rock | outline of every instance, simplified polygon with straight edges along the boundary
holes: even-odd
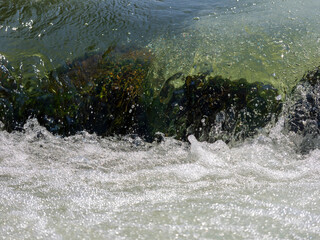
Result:
[[[43,124],[49,129],[54,132],[65,135],[73,134],[81,130],[86,130],[90,132],[94,132],[100,135],[127,134],[137,132],[137,114],[140,110],[140,100],[144,90],[144,83],[147,74],[151,56],[140,50],[136,50],[128,52],[123,50],[120,52],[115,52],[102,55],[92,55],[82,59],[78,59],[69,64],[66,69],[59,69],[56,73],[52,73],[43,88],[42,92],[38,96],[33,107],[38,110],[35,114],[41,124]]]
[[[22,93],[21,89],[14,78],[11,74],[13,69],[8,62],[4,58],[0,58],[0,121],[3,124],[2,129],[10,131],[21,128],[24,120],[24,116],[19,116],[19,110],[20,110],[18,106],[23,102],[25,97]]]
[[[320,147],[320,78],[320,69],[318,68],[313,71],[307,73],[293,90],[289,98],[288,105],[285,122],[285,129],[290,132],[297,134],[296,139],[297,146],[298,150],[302,153],[307,153],[311,150]]]
[[[227,142],[234,140],[239,140],[254,135],[258,129],[262,128],[272,120],[276,120],[281,110],[282,104],[278,97],[278,91],[270,85],[265,85],[259,82],[253,83],[248,83],[245,79],[241,79],[234,81],[217,76],[213,77],[206,74],[185,77],[185,83],[182,87],[175,89],[170,79],[164,84],[163,88],[158,97],[155,98],[153,103],[147,114],[150,131],[153,133],[158,132],[162,132],[169,136],[175,136],[177,139],[186,140],[189,135],[194,134],[198,140],[212,142],[221,139]]]
[[[165,82],[159,94],[155,96],[149,85],[148,72],[153,56],[143,49],[116,49],[110,48],[103,54],[88,55],[77,59],[49,73],[47,77],[39,81],[39,87],[33,88],[24,83],[23,88],[19,86],[5,69],[1,73],[2,80],[0,87],[0,120],[9,131],[21,128],[28,118],[35,118],[52,133],[63,135],[71,135],[83,130],[103,136],[136,134],[144,138],[148,141],[162,141],[164,136],[172,136],[181,140],[187,140],[188,135],[194,135],[198,140],[211,142],[221,139],[227,142],[244,139],[253,135],[271,121],[276,119],[281,110],[282,103],[277,90],[270,85],[266,85],[262,83],[249,83],[244,79],[232,81],[220,76],[211,77],[208,73],[189,76],[185,76],[181,73],[175,74]],[[174,83],[178,80],[184,84],[177,88]]]
[[[37,118],[40,124],[46,127],[50,132],[64,136],[74,134],[79,131],[86,130],[101,135],[124,134],[136,133],[138,119],[137,114],[140,110],[140,100],[144,90],[145,81],[152,55],[142,49],[110,49],[103,54],[88,55],[82,58],[77,59],[56,70],[49,73],[47,78],[41,79],[38,88],[30,88],[26,84],[21,91],[8,82],[12,80],[6,72],[1,71],[0,100],[0,119],[5,125],[8,131],[16,129],[24,124],[28,118]]]

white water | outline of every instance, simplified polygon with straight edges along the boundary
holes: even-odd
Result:
[[[53,136],[35,123],[30,121],[25,133],[14,133],[0,132],[0,239],[320,239],[320,151],[317,149],[304,156],[297,154],[294,146],[289,137],[281,133],[282,127],[280,122],[267,136],[261,135],[236,146],[230,147],[220,141],[213,144],[201,143],[189,136],[191,145],[166,138],[161,144],[148,144],[138,139],[126,138],[122,139],[100,138],[85,133],[65,139]]]

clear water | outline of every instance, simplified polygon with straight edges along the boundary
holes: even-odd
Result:
[[[193,22],[175,32],[155,38],[151,44],[159,59],[155,67],[156,73],[166,79],[174,73],[179,71],[188,74],[211,71],[213,75],[219,75],[226,76],[232,79],[245,78],[251,82],[262,81],[271,83],[282,92],[288,92],[305,73],[309,69],[319,65],[320,49],[320,2],[316,0],[309,0],[305,1],[297,0],[272,1],[266,0],[251,1],[247,0],[229,1],[229,6],[221,6],[199,11],[196,16],[189,17]]]
[[[198,142],[191,135],[187,144],[169,138],[161,143],[146,143],[138,138],[102,138],[84,133],[67,138],[52,135],[31,119],[24,132],[8,133],[0,130],[0,239],[320,239],[320,153],[318,148],[305,155],[297,154],[296,136],[283,133],[282,121],[252,139],[229,146],[220,141],[212,144]],[[13,66],[25,76],[37,77],[73,58],[90,51],[103,51],[113,43],[146,47],[157,56],[152,69],[155,80],[155,87],[160,87],[166,78],[179,71],[190,74],[208,70],[234,78],[245,77],[251,81],[260,80],[272,83],[281,90],[290,89],[306,71],[318,65],[320,28],[320,2],[316,0],[256,0],[177,1],[167,0],[70,0],[2,0],[0,4],[0,54],[10,61]]]
[[[307,71],[319,65],[320,49],[320,2],[316,0],[211,0],[200,0],[196,1],[184,0],[175,1],[171,0],[71,0],[5,0],[0,3],[0,54],[5,57],[25,76],[40,76],[68,61],[92,51],[104,51],[111,45],[127,45],[145,47],[156,55],[152,72],[155,89],[160,88],[165,80],[177,72],[188,74],[211,71],[213,75],[219,74],[234,79],[243,77],[251,81],[259,81],[270,82],[282,92],[287,92]]]

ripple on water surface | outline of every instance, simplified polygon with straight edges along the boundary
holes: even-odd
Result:
[[[258,81],[269,82],[282,91],[287,91],[294,86],[299,79],[309,70],[319,65],[320,49],[319,45],[320,37],[319,18],[320,2],[316,0],[303,1],[299,0],[283,1],[261,0],[256,1],[247,0],[228,2],[228,6],[211,8],[198,12],[199,16],[194,21],[183,28],[169,34],[154,38],[150,45],[158,58],[154,68],[155,76],[167,79],[177,72],[183,72],[187,74],[210,71],[214,75],[220,75],[234,79],[245,78],[252,82]]]

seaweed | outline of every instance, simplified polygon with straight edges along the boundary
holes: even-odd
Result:
[[[207,74],[199,74],[185,77],[185,84],[181,87],[177,89],[167,81],[163,89],[171,94],[160,92],[159,96],[154,100],[152,107],[148,110],[152,132],[163,132],[168,136],[176,136],[177,139],[186,140],[187,136],[191,134],[195,135],[199,140],[212,142],[218,139],[222,139],[228,142],[232,140],[239,140],[256,134],[258,130],[266,126],[270,121],[275,120],[281,111],[282,106],[282,102],[277,99],[278,91],[270,85],[265,85],[259,82],[249,83],[244,79],[232,80],[218,76],[211,76]],[[152,121],[156,118],[158,120]]]
[[[253,135],[271,121],[277,118],[281,110],[282,102],[277,98],[278,90],[269,85],[260,82],[250,83],[244,79],[232,80],[218,76],[212,76],[208,73],[186,76],[181,73],[177,73],[165,81],[159,94],[154,94],[150,86],[152,81],[149,77],[150,66],[154,57],[150,52],[144,49],[121,48],[109,47],[106,52],[99,54],[88,54],[81,58],[76,59],[57,69],[48,73],[46,77],[40,80],[37,89],[26,84],[18,85],[3,64],[0,73],[1,80],[0,91],[0,119],[3,123],[6,130],[10,131],[20,129],[28,118],[35,118],[52,133],[64,136],[71,135],[83,130],[103,136],[116,135],[137,134],[149,141],[153,141],[158,132],[162,132],[165,136],[172,136],[181,140],[186,140],[189,134],[193,134],[201,141],[214,141],[221,138],[227,142],[246,138]],[[178,79],[185,83],[179,87],[175,87],[173,83]]]

